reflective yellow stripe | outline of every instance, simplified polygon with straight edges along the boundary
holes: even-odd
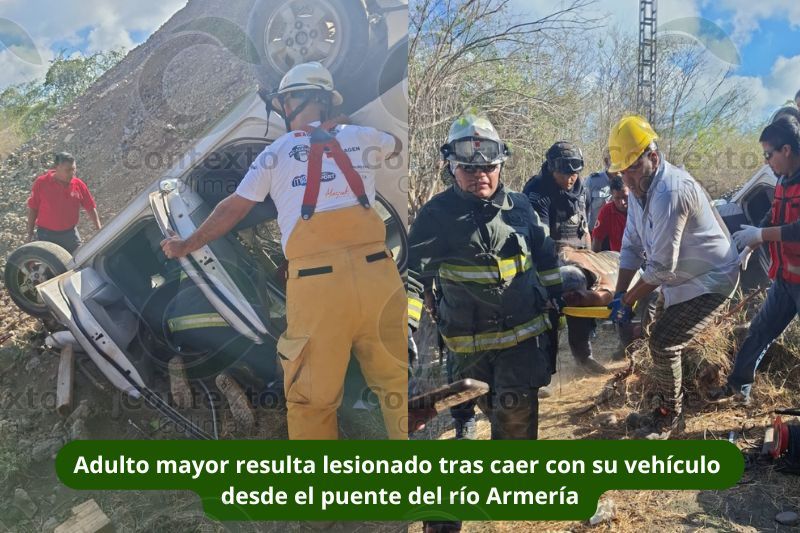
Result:
[[[175,332],[193,329],[212,327],[224,327],[229,325],[218,313],[205,313],[203,314],[196,314],[173,318],[168,320],[168,327],[171,332]]]
[[[606,319],[610,317],[611,311],[608,307],[604,306],[576,307],[567,306],[562,310],[565,315],[576,317],[593,318]]]
[[[443,337],[448,349],[455,353],[468,354],[480,351],[504,349],[512,347],[528,339],[535,337],[548,330],[551,326],[546,316],[543,314],[510,330],[478,334],[473,336]]]
[[[514,278],[517,274],[522,273],[532,268],[532,264],[529,256],[523,256],[519,255],[514,257],[500,261],[499,264],[500,275],[503,280],[509,280]]]
[[[420,321],[423,304],[422,300],[411,296],[408,296],[408,318],[413,321],[418,322]]]
[[[472,266],[446,263],[442,263],[439,268],[439,277],[458,282],[467,282],[495,284],[501,281],[507,281],[512,279],[516,276],[532,268],[532,263],[530,257],[525,255],[519,255],[505,259],[497,259],[497,263],[493,265],[479,266]]]
[[[549,270],[543,271],[539,271],[538,274],[541,282],[543,286],[549,286],[556,285],[562,282],[559,268]]]

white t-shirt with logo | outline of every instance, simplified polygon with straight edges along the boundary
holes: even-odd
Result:
[[[277,139],[258,156],[237,188],[236,194],[248,200],[261,202],[270,194],[277,208],[282,246],[285,252],[287,240],[301,216],[301,210],[306,186],[308,157],[310,150],[310,137],[305,131],[299,130],[287,133]],[[395,145],[394,137],[373,128],[353,125],[336,125],[336,140],[350,159],[354,168],[363,178],[365,191],[371,205],[375,202],[376,187],[375,174],[385,163],[386,156],[394,151]],[[329,211],[359,205],[357,198],[351,190],[343,173],[331,156],[322,155],[320,189],[315,212]],[[313,122],[310,126],[318,126],[320,122]]]

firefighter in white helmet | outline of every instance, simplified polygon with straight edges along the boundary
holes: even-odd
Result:
[[[388,159],[400,152],[401,142],[391,135],[368,127],[337,124],[330,120],[332,107],[342,103],[342,96],[335,90],[330,72],[317,61],[294,66],[283,78],[268,100],[273,110],[283,116],[288,130],[257,157],[235,192],[218,204],[207,220],[186,241],[174,237],[161,242],[167,257],[182,256],[227,233],[258,203],[270,195],[276,204],[284,252],[289,261],[287,288],[287,328],[277,344],[283,367],[290,439],[338,439],[337,411],[342,399],[345,374],[352,350],[369,385],[379,397],[389,438],[407,439],[407,368],[404,288],[395,264],[385,245],[385,226],[374,209],[376,169],[374,158]]]
[[[409,234],[409,277],[417,283],[409,283],[408,298],[410,327],[416,328],[424,305],[435,318],[439,332],[446,347],[453,380],[469,378],[487,382],[491,389],[487,395],[453,409],[458,438],[474,438],[474,407],[475,403],[489,416],[493,439],[536,439],[538,434],[538,388],[549,384],[554,367],[548,335],[552,325],[547,312],[548,300],[560,297],[562,284],[554,242],[548,236],[526,196],[506,188],[501,181],[502,166],[510,153],[487,118],[470,113],[455,120],[441,153],[454,179],[453,186],[435,196],[422,207],[412,225]]]

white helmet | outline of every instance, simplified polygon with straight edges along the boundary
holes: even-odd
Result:
[[[341,94],[335,90],[331,73],[319,62],[314,61],[296,65],[289,70],[282,78],[278,88],[272,95],[275,96],[303,90],[322,90],[331,93],[331,104],[335,106],[340,105],[343,101]],[[273,98],[272,102],[273,108],[280,109],[280,103],[277,98]]]
[[[499,134],[488,119],[469,113],[455,120],[451,126],[448,134],[447,143],[441,147],[441,151],[443,159],[465,164],[496,164],[504,162],[510,154],[509,150],[501,140]]]

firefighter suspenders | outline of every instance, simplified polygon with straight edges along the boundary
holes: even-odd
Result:
[[[371,207],[365,191],[362,177],[353,167],[351,160],[343,150],[333,134],[328,131],[337,125],[332,121],[327,121],[318,127],[306,126],[302,128],[310,137],[310,149],[308,161],[306,186],[301,211],[302,220],[309,220],[315,211],[320,190],[322,158],[326,154],[334,159],[335,163],[343,173],[349,186],[361,205],[366,208]]]

